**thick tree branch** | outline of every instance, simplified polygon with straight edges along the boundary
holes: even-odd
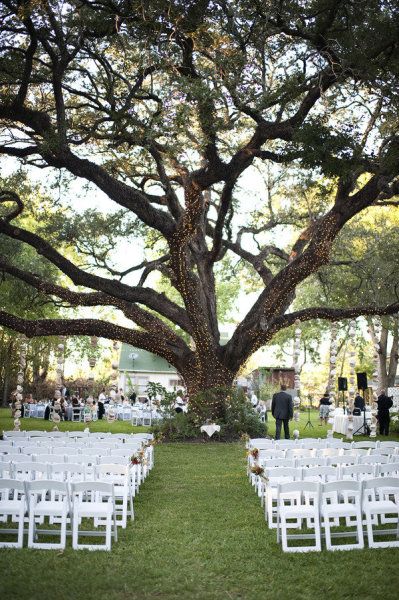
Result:
[[[174,342],[177,346],[180,341],[183,349],[185,345],[182,339],[175,335],[173,331],[161,320],[154,315],[135,304],[114,298],[102,292],[91,292],[93,293],[71,291],[59,285],[44,280],[41,276],[24,271],[10,264],[5,258],[0,255],[0,270],[6,272],[33,287],[39,291],[47,295],[55,296],[66,301],[71,306],[113,306],[121,310],[125,316],[150,333],[158,333],[163,335],[167,339]]]
[[[0,310],[0,325],[26,335],[28,338],[64,335],[77,336],[97,336],[112,340],[118,340],[155,353],[177,366],[179,362],[178,353],[182,349],[176,348],[172,352],[170,343],[166,341],[159,335],[130,329],[97,319],[47,319],[29,320],[20,318]],[[180,360],[188,358],[181,355]]]
[[[184,330],[191,334],[191,325],[184,310],[169,300],[164,294],[160,294],[148,288],[138,287],[131,287],[119,281],[107,279],[84,271],[60,254],[45,240],[35,234],[8,223],[0,218],[0,232],[10,237],[21,241],[35,248],[38,253],[42,255],[69,277],[75,284],[101,291],[116,299],[140,303],[157,312],[178,325]]]

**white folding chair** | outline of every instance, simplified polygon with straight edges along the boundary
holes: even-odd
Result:
[[[282,483],[278,485],[277,492],[277,540],[279,544],[281,538],[283,552],[300,552],[321,551],[321,536],[319,514],[320,484],[311,482],[296,481],[289,483]],[[288,530],[293,529],[297,529],[297,523],[304,519],[313,524],[314,534],[288,534]],[[305,536],[314,539],[314,545],[302,545],[288,546],[288,539],[304,539]]]
[[[302,439],[300,443],[301,448],[306,449],[311,449],[316,450],[321,447],[321,445],[326,440],[322,440],[319,438],[309,438],[305,439]]]
[[[68,438],[76,440],[81,439],[86,439],[89,437],[89,433],[84,431],[69,431],[67,432]]]
[[[399,442],[393,441],[380,441],[379,443],[379,447],[382,449],[399,449]]]
[[[302,468],[302,480],[304,481],[320,483],[330,482],[337,481],[339,477],[339,472],[337,467],[329,466],[313,466],[315,467]]]
[[[361,483],[357,481],[339,481],[324,483],[321,489],[321,504],[320,511],[322,520],[322,524],[325,529],[326,543],[327,550],[339,550],[360,549],[364,548],[362,521],[361,490]],[[353,533],[357,540],[357,543],[345,544],[332,544],[331,527],[337,525],[337,519],[339,526],[341,518],[345,518],[346,526],[354,525],[356,529]]]
[[[42,463],[51,464],[61,463],[59,462],[65,461],[65,455],[42,454],[40,455],[32,454],[32,458],[34,462],[39,461]]]
[[[376,469],[375,465],[369,464],[356,464],[358,465],[341,466],[341,479],[344,480],[362,481],[366,479],[371,479],[375,478],[376,474]]]
[[[279,440],[275,440],[275,447],[279,449],[283,449],[295,447],[299,447],[299,441],[295,439],[281,439]]]
[[[337,448],[341,449],[345,448],[345,442],[342,441],[342,439],[337,439],[331,438],[333,439],[327,439],[326,442],[326,448]],[[352,444],[348,444],[349,448],[351,445]]]
[[[12,440],[27,438],[27,432],[25,431],[12,431],[14,430],[8,431],[4,431],[3,429],[3,440],[7,441]]]
[[[327,458],[325,457],[321,457],[315,456],[313,457],[301,457],[296,459],[296,466],[299,467],[309,467],[326,466],[327,464]]]
[[[56,456],[62,456],[67,454],[68,453],[68,449],[70,449],[70,446],[62,445],[60,445],[56,447],[53,447],[52,454]]]
[[[272,529],[277,527],[277,520],[273,520],[277,515],[277,489],[279,484],[288,482],[299,481],[302,475],[302,469],[283,467],[281,468],[277,468],[265,469],[264,475],[267,480],[264,493],[265,497],[265,518],[268,524],[268,527]],[[300,521],[297,522],[297,527],[300,527]],[[292,498],[295,500],[296,496]]]
[[[387,477],[382,477],[371,480],[367,480],[363,482],[363,511],[366,521],[368,540],[368,544],[370,548],[392,547],[399,547],[399,478]],[[374,527],[375,521],[373,517],[379,517],[386,520],[381,523],[396,522],[396,540],[376,542],[374,538],[376,534],[380,535],[395,534],[395,531],[382,528]],[[395,515],[395,518],[386,515]]]
[[[355,464],[359,463],[358,462],[358,458],[360,457],[354,456],[347,455],[343,456],[331,456],[327,458],[327,465],[332,466],[345,466]]]
[[[370,452],[371,449],[361,448],[350,448],[352,449],[344,450],[344,456],[359,456],[357,457],[363,456],[367,456],[371,453]]]
[[[73,505],[72,528],[72,548],[77,549],[100,550],[111,551],[111,537],[113,531],[114,541],[117,541],[117,529],[115,511],[115,505],[113,485],[105,482],[95,481],[97,482],[88,482],[72,483],[71,486]],[[87,535],[88,531],[79,532],[79,522],[84,518],[101,519],[101,522],[105,522],[105,544],[85,544],[79,543],[79,534]],[[103,533],[91,531],[88,533],[101,535]]]
[[[84,451],[84,455],[88,457],[92,457],[109,456],[110,454],[110,448],[107,446],[101,446],[96,445],[95,447],[90,448],[86,448]]]
[[[396,449],[395,447],[387,446],[380,446],[376,448],[372,450],[371,450],[370,454],[373,455],[377,454],[380,455],[384,455],[388,457],[389,457],[395,454]]]
[[[19,448],[12,445],[4,442],[0,442],[0,453],[1,455],[6,454],[15,453],[19,451]]]
[[[265,459],[258,460],[258,465],[265,469],[272,469],[281,467],[292,468],[296,468],[296,459],[290,459],[282,458],[280,459]],[[251,481],[252,485],[256,487],[258,495],[261,499],[261,505],[263,506],[265,488],[265,484],[261,477],[255,474],[256,473],[251,473]]]
[[[53,481],[58,481],[71,483],[72,482],[76,482],[85,481],[86,477],[86,468],[84,464],[57,463],[49,466],[49,478]]]
[[[44,479],[48,479],[48,465],[44,463],[39,463],[31,461],[32,462],[16,463],[13,464],[13,471],[15,479],[21,481],[30,481]]]
[[[67,518],[71,516],[71,511],[69,489],[67,483],[53,480],[42,480],[40,481],[32,481],[26,483],[26,493],[28,498],[29,512],[28,547],[40,549],[64,549],[66,545],[66,536]],[[43,523],[47,516],[51,525],[60,522],[60,540],[58,543],[37,541],[41,530],[37,526],[38,522]],[[50,535],[55,535],[56,531],[52,529]]]
[[[369,454],[371,455],[363,456],[359,457],[359,459],[358,463],[361,464],[367,464],[371,465],[384,464],[389,462],[389,456],[376,454]]]
[[[380,464],[376,466],[376,471],[377,471],[376,475],[380,477],[399,477],[399,461],[394,463]]]
[[[74,422],[81,422],[83,419],[83,407],[72,407],[71,416],[71,421]]]
[[[22,463],[31,461],[32,462],[33,462],[30,456],[25,455],[21,454],[7,454],[9,455],[4,455],[3,461],[1,462],[12,462],[13,464],[18,463]]]
[[[376,448],[376,446],[377,442],[371,441],[361,441],[359,442],[353,442],[352,444],[352,448],[355,449],[370,449],[372,450]]]
[[[133,497],[131,479],[130,481],[129,465],[111,464],[103,464],[95,467],[95,476],[98,481],[104,481],[113,484],[114,488],[116,524],[126,529],[128,510],[128,503],[131,520],[135,519],[134,518]]]
[[[43,455],[47,455],[51,454],[51,449],[47,446],[32,445],[28,445],[28,446],[21,447],[21,454],[28,455],[36,455],[34,456]]]
[[[11,461],[6,462],[4,462],[6,461],[0,462],[0,479],[11,479],[13,476],[13,465]]]
[[[305,457],[309,458],[315,456],[314,450],[310,449],[294,448],[288,448],[286,451],[286,458],[305,458]]]
[[[89,440],[102,440],[106,439],[107,440],[112,440],[113,436],[115,435],[110,432],[91,432],[88,436]]]
[[[24,523],[27,506],[24,483],[13,479],[0,479],[0,522],[7,523],[9,516],[13,522],[18,522],[18,530],[12,528],[8,529],[0,528],[0,533],[9,535],[17,533],[17,542],[6,542],[0,541],[0,548],[23,548]]]
[[[326,458],[340,456],[343,454],[344,450],[343,448],[337,447],[330,447],[326,448],[323,448],[317,449],[316,454],[317,457],[322,458]]]
[[[29,440],[35,439],[38,438],[47,438],[49,437],[49,433],[47,431],[39,430],[32,430],[26,433]]]

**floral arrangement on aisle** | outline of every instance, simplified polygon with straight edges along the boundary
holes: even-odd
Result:
[[[257,464],[256,464],[251,467],[251,473],[255,474],[253,475],[262,476],[264,473],[264,468]]]
[[[130,459],[131,464],[136,465],[145,465],[147,462],[144,448],[137,453],[136,453],[131,456]]]
[[[248,456],[250,456],[255,460],[257,460],[259,456],[259,450],[256,448],[254,448],[248,452]]]

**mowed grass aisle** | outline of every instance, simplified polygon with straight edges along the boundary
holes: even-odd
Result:
[[[120,530],[119,540],[110,553],[72,551],[69,546],[64,553],[24,550],[0,550],[1,577],[0,586],[1,597],[9,599],[72,600],[104,599],[113,600],[160,598],[164,600],[181,599],[213,600],[218,599],[273,600],[289,598],[302,599],[323,598],[393,599],[398,597],[399,581],[399,549],[373,550],[299,555],[284,555],[276,544],[275,533],[267,530],[260,505],[245,476],[245,458],[242,444],[177,444],[156,446],[156,465],[136,500],[136,520],[124,531]]]

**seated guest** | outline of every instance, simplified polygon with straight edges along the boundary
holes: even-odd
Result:
[[[105,393],[100,393],[99,397],[98,398],[98,419],[101,421],[105,413],[105,408],[104,404],[106,399]]]

